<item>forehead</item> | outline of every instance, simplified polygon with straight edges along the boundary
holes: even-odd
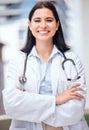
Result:
[[[34,13],[33,14],[32,18],[37,17],[54,17],[53,13],[50,9],[46,8],[39,8],[41,9],[36,9]]]

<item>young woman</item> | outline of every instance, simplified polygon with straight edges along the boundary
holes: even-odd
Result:
[[[3,97],[4,105],[6,113],[12,120],[11,125],[9,130],[89,130],[89,129],[84,118],[84,109],[86,98],[86,86],[85,82],[84,69],[81,63],[79,57],[74,54],[66,44],[64,40],[60,21],[57,12],[55,8],[51,2],[43,1],[44,2],[39,2],[34,6],[30,12],[29,17],[28,28],[27,41],[25,47],[20,51],[15,54],[10,61],[8,68],[7,82],[4,90],[3,91]]]

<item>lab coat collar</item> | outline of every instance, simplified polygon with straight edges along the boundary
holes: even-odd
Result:
[[[37,53],[36,48],[34,45],[29,55],[27,56],[32,57],[39,57]],[[54,55],[58,53],[59,54],[62,56],[63,56],[62,52],[57,49],[56,45],[54,45],[52,53],[50,57],[50,58]]]

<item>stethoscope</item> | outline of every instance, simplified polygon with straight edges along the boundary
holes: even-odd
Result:
[[[64,58],[63,62],[62,63],[62,68],[65,73],[67,80],[68,81],[75,81],[79,79],[80,77],[78,73],[78,71],[75,63],[74,60],[71,59],[66,57],[64,53],[62,53]],[[65,63],[67,62],[71,62],[74,67],[76,73],[76,77],[73,79],[68,77],[68,76],[65,69]],[[24,64],[24,66],[23,75],[19,77],[19,80],[22,85],[24,85],[26,83],[27,79],[25,75],[27,63],[28,55],[27,53],[26,58]]]
[[[62,52],[64,59],[62,63],[62,68],[65,73],[67,80],[68,81],[73,81],[73,82],[81,78],[79,77],[81,76],[79,76],[77,68],[75,63],[73,59],[67,58],[63,52]],[[67,62],[71,62],[74,67],[76,73],[76,77],[72,79],[73,78],[69,78],[66,72],[65,67],[65,63]]]
[[[27,79],[25,75],[26,69],[27,64],[28,54],[26,54],[26,58],[25,59],[23,72],[22,76],[19,77],[19,81],[23,86],[27,81]]]

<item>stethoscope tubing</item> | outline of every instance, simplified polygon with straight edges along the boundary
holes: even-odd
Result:
[[[81,77],[78,75],[78,69],[77,71],[76,65],[74,61],[74,60],[71,59],[66,57],[64,53],[62,52],[64,59],[64,61],[62,63],[62,68],[64,71],[68,81],[72,81],[77,80]],[[77,77],[74,79],[68,78],[68,77],[65,70],[65,63],[68,62],[68,61],[72,63],[75,69]],[[23,75],[19,77],[19,81],[21,84],[25,84],[27,80],[26,76],[25,76],[27,64],[28,56],[28,54],[26,54],[25,63],[24,61],[24,66]]]

